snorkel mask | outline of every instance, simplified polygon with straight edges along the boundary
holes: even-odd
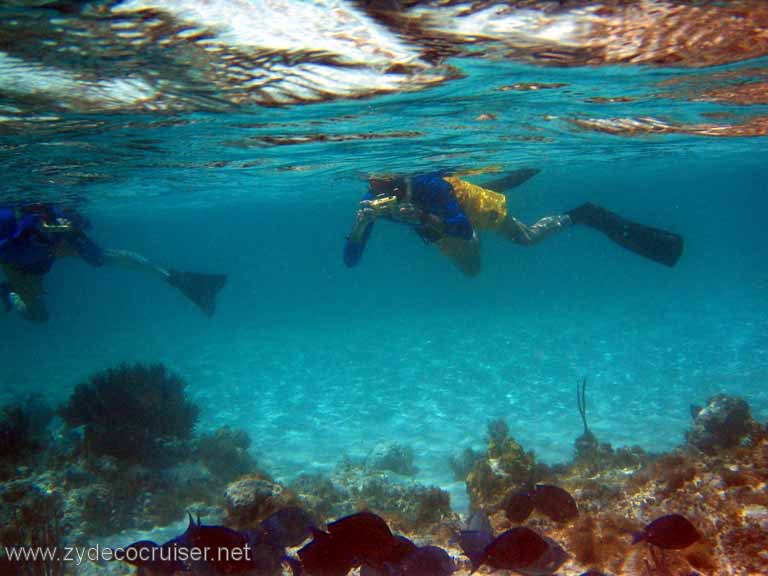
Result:
[[[408,191],[406,179],[402,177],[386,176],[377,176],[369,178],[370,189],[375,198],[369,201],[369,205],[378,212],[385,213],[393,209],[396,204],[400,201],[404,201],[408,195]]]
[[[58,217],[51,221],[43,221],[42,226],[45,231],[53,233],[67,233],[72,232],[75,228],[72,221],[64,217]]]
[[[26,215],[32,215],[37,216],[40,220],[40,229],[44,232],[52,235],[69,234],[76,234],[82,232],[90,227],[89,221],[77,211],[73,209],[63,209],[54,205],[53,204],[34,204],[26,207],[21,211]]]

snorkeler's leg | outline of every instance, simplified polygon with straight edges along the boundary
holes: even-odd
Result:
[[[567,213],[573,224],[582,224],[597,229],[613,241],[624,248],[656,262],[669,266],[674,266],[682,254],[684,242],[682,236],[675,233],[640,224],[626,219],[597,205],[590,203],[585,203]]]
[[[114,249],[106,249],[103,251],[104,257],[104,264],[116,266],[125,269],[138,271],[167,280],[170,274],[168,270],[150,261],[140,254],[131,251]]]
[[[570,226],[571,221],[568,215],[555,215],[542,218],[530,226],[526,225],[512,216],[508,214],[499,231],[502,235],[509,240],[519,244],[529,246],[537,243],[554,233]]]
[[[0,294],[6,311],[14,310],[20,314],[29,321],[35,323],[45,323],[48,319],[48,311],[43,298],[44,293],[42,276],[25,272],[11,267],[3,267],[8,282],[0,284]]]
[[[162,279],[179,290],[197,306],[209,317],[215,312],[216,296],[226,283],[227,275],[189,272],[167,269],[150,261],[141,255],[131,251],[108,249],[103,251],[105,264],[113,265],[132,270],[137,270]]]
[[[448,257],[459,270],[465,275],[469,277],[477,276],[481,270],[481,256],[479,240],[476,233],[471,240],[447,236],[436,241],[435,243],[443,254]]]

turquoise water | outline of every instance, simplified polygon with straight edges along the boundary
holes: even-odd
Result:
[[[207,319],[165,284],[123,270],[93,269],[78,261],[60,261],[46,280],[51,319],[46,326],[30,325],[16,315],[3,316],[1,397],[40,391],[57,403],[90,374],[126,361],[162,362],[185,379],[191,396],[201,407],[201,430],[228,424],[248,431],[259,463],[278,479],[288,481],[302,472],[329,472],[344,454],[362,458],[382,441],[398,441],[414,447],[418,479],[450,490],[456,510],[467,507],[463,484],[454,482],[447,459],[465,447],[483,448],[487,421],[505,417],[515,438],[546,462],[567,461],[582,427],[574,396],[577,381],[588,378],[591,427],[602,441],[660,451],[679,445],[690,422],[689,406],[720,392],[744,396],[758,421],[768,419],[768,333],[766,137],[720,137],[691,133],[610,134],[578,129],[571,118],[656,118],[670,126],[735,123],[766,113],[764,104],[748,106],[658,95],[669,78],[710,78],[713,73],[766,68],[765,59],[701,70],[644,67],[544,68],[531,64],[465,59],[452,62],[465,77],[416,92],[279,108],[251,106],[223,112],[59,112],[56,120],[16,116],[6,121],[0,140],[6,199],[78,199],[95,225],[91,235],[103,246],[130,249],[174,268],[229,273],[215,317]],[[387,223],[378,223],[359,268],[345,269],[340,254],[368,173],[493,167],[509,170],[532,166],[542,172],[509,194],[510,205],[524,222],[562,211],[589,200],[643,223],[676,231],[686,237],[685,253],[675,269],[658,266],[619,248],[592,230],[575,227],[526,249],[485,233],[482,275],[465,279],[435,250],[406,229]],[[537,90],[500,89],[521,82],[565,84]],[[594,96],[637,98],[632,102],[589,103]],[[288,137],[325,134],[324,141],[297,143]],[[710,120],[707,113],[734,113],[737,120]]]

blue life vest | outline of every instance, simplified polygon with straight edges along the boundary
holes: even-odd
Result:
[[[8,265],[33,274],[44,274],[49,271],[54,261],[53,246],[43,239],[30,234],[41,222],[39,214],[28,214],[17,219],[14,209],[9,207],[0,207],[0,263]]]

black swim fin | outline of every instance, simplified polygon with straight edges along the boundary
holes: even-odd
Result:
[[[585,203],[566,213],[574,224],[582,224],[595,228],[623,247],[644,257],[654,261],[671,267],[675,265],[682,254],[684,242],[682,236],[674,233],[633,222],[592,203]]]
[[[217,293],[226,285],[227,276],[220,274],[210,274],[178,271],[174,270],[169,271],[168,281],[171,285],[178,289],[203,311],[209,318],[215,313],[216,300]]]
[[[488,181],[482,183],[482,187],[501,193],[505,193],[519,186],[540,172],[540,169],[534,168],[523,168],[511,172],[502,177]]]

